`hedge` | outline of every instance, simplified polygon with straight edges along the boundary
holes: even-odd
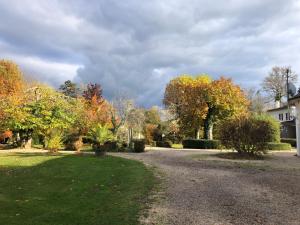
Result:
[[[183,147],[183,148],[194,149],[219,149],[220,147],[220,142],[219,140],[215,140],[197,139],[186,139],[182,141]]]
[[[291,148],[291,144],[287,143],[283,143],[269,142],[267,146],[268,146],[268,150],[291,150],[292,146]]]
[[[171,148],[172,146],[172,142],[170,141],[156,141],[156,147],[160,147]]]
[[[290,138],[282,138],[281,141],[281,143],[287,143],[291,144],[292,147],[297,147],[297,143],[296,139]]]

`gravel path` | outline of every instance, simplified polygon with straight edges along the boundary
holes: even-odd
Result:
[[[156,167],[165,174],[165,181],[166,189],[164,195],[166,198],[152,207],[147,223],[152,224],[193,225],[221,225],[234,224],[241,225],[260,224],[277,225],[300,224],[300,158],[293,157],[293,153],[282,153],[275,154],[270,160],[259,162],[235,162],[228,160],[222,160],[210,155],[216,153],[211,151],[188,151],[166,150],[156,150],[140,154],[114,154],[124,157],[141,160],[145,163]]]

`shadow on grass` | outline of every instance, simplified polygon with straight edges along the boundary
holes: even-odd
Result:
[[[108,156],[102,158],[91,156],[63,155],[64,154],[52,155],[48,155],[44,153],[16,153],[14,154],[1,155],[0,170],[0,220],[2,224],[27,224],[52,225],[57,224],[61,225],[78,224],[138,224],[139,214],[143,208],[143,202],[155,183],[153,173],[147,169],[144,165],[139,162]]]

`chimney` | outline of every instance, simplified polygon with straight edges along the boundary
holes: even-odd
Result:
[[[275,102],[275,108],[280,108],[281,106],[281,102],[277,100]]]

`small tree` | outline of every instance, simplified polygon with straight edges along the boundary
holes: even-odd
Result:
[[[88,133],[88,137],[93,143],[93,148],[95,151],[96,155],[98,154],[105,153],[106,150],[104,146],[105,142],[109,141],[114,140],[114,137],[112,133],[107,127],[108,126],[103,126],[100,124],[96,124]]]

